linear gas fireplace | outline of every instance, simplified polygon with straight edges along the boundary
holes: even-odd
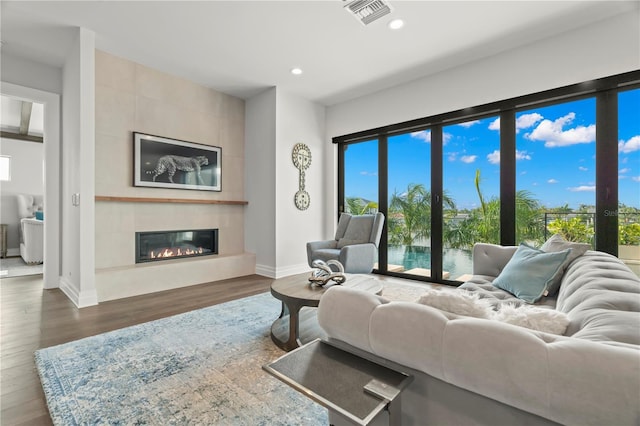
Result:
[[[136,232],[136,263],[148,262],[181,258],[211,255],[218,254],[218,229],[206,229],[200,230],[161,231],[147,232]]]

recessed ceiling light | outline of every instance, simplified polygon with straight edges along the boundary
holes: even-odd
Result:
[[[395,19],[391,21],[390,21],[388,25],[389,28],[393,30],[396,30],[402,28],[404,25],[404,21],[401,19]]]
[[[294,75],[299,75],[303,72],[301,68],[295,67],[296,68],[292,68],[290,72]]]

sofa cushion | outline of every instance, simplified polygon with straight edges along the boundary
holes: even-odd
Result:
[[[552,279],[565,260],[569,253],[569,249],[558,252],[549,253],[530,247],[523,242],[497,278],[493,282],[494,286],[507,291],[528,303],[534,303],[547,293],[548,287]]]
[[[571,321],[566,332],[568,336],[619,346],[627,346],[632,345],[637,349],[640,344],[640,279],[619,259],[609,254],[595,251],[589,251],[570,264],[563,278],[557,300],[557,309],[566,313]]]
[[[562,265],[553,277],[548,289],[548,295],[553,296],[558,292],[562,278],[569,264],[570,264],[577,258],[583,255],[588,250],[592,247],[588,244],[584,243],[568,242],[559,234],[555,234],[547,240],[540,249],[545,252],[558,252],[563,250],[570,249],[569,254]]]

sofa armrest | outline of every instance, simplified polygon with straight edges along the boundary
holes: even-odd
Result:
[[[517,249],[517,246],[503,246],[485,243],[476,243],[473,248],[473,255],[472,259],[473,265],[473,275],[480,275],[497,277],[509,261]]]
[[[319,303],[317,319],[320,326],[326,331],[329,336],[348,343],[368,352],[372,351],[369,340],[369,322],[373,310],[380,305],[387,302],[384,298],[368,292],[341,286],[332,286],[322,296]]]

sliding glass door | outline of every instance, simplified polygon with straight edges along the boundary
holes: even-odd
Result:
[[[388,205],[387,220],[388,240],[387,257],[388,261],[387,270],[393,272],[401,272],[411,275],[426,277],[431,277],[431,181],[430,176],[431,154],[431,134],[429,130],[424,130],[387,137],[387,159]]]
[[[346,144],[342,146],[344,159],[344,197],[341,201],[342,211],[355,215],[370,213],[374,213],[378,211],[378,139],[350,144]]]
[[[443,175],[443,209],[442,213],[443,227],[443,278],[464,281],[472,272],[471,254],[474,243],[481,242],[498,244],[500,240],[500,121],[498,117],[493,116],[479,120],[474,120],[443,127],[443,155],[442,159]]]
[[[410,121],[335,138],[341,149],[341,211],[364,213],[379,210],[387,216],[380,252],[379,272],[436,282],[465,281],[472,272],[472,247],[478,242],[508,245],[524,243],[540,247],[552,234],[559,233],[570,241],[589,243],[595,249],[617,255],[640,273],[640,75],[640,71],[608,78]]]
[[[579,101],[567,102],[520,112],[516,116],[516,241],[538,246],[554,233],[560,233],[566,240],[594,244],[596,173],[596,98],[588,98]]]

